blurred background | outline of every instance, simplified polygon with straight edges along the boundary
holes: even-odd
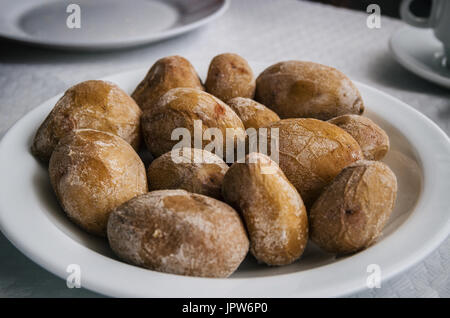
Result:
[[[339,0],[309,0],[307,1],[329,4],[340,7],[344,7],[352,9],[365,11],[369,4],[379,4],[382,10],[382,14],[387,15],[393,17],[399,18],[399,9],[401,0]],[[411,10],[418,16],[425,17],[429,15],[432,0],[419,0],[413,2],[411,6]]]

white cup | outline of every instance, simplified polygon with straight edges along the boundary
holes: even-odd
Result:
[[[424,28],[432,28],[436,37],[443,43],[445,56],[447,61],[446,65],[450,67],[450,0],[433,0],[432,4],[431,15],[427,18],[418,17],[411,12],[410,5],[414,0],[403,0],[401,4],[400,13],[401,16],[404,21],[414,26]]]

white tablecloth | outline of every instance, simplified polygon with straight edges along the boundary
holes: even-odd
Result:
[[[366,25],[367,13],[353,11],[300,1],[233,0],[229,9],[222,18],[205,27],[186,35],[149,46],[128,50],[96,54],[61,52],[25,47],[0,40],[0,137],[17,120],[45,100],[65,90],[75,83],[143,66],[148,67],[156,59],[167,55],[178,54],[193,60],[204,60],[206,64],[216,54],[226,52],[236,52],[249,60],[270,63],[290,59],[310,60],[333,66],[341,70],[352,78],[376,87],[408,103],[435,121],[448,134],[450,130],[450,92],[427,82],[411,74],[396,63],[388,52],[388,40],[391,34],[403,24],[399,21],[382,16],[382,29],[369,29]],[[63,281],[37,266],[20,253],[0,233],[0,297],[38,297],[57,296],[64,297],[97,296],[85,289],[68,289]],[[423,261],[393,279],[383,281],[380,289],[365,290],[352,296],[361,297],[450,297],[450,239],[447,239],[440,247]]]

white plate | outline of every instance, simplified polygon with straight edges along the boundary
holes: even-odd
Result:
[[[376,264],[381,268],[382,279],[387,279],[419,261],[439,245],[450,232],[450,195],[450,139],[430,120],[412,108],[398,100],[363,84],[358,84],[368,109],[367,114],[385,129],[390,137],[392,148],[385,160],[398,176],[399,191],[396,207],[380,241],[368,249],[352,256],[337,259],[320,251],[310,243],[301,260],[291,265],[282,267],[270,267],[258,264],[249,256],[234,275],[227,279],[195,278],[155,272],[123,263],[115,258],[105,241],[85,233],[69,221],[59,207],[50,186],[46,168],[35,160],[29,150],[35,131],[60,96],[56,96],[33,110],[10,129],[0,144],[0,227],[7,238],[28,257],[51,272],[63,278],[67,277],[66,267],[70,264],[78,264],[81,268],[81,282],[83,287],[109,296],[166,297],[263,297],[338,296],[354,292],[365,287],[368,276],[367,265]],[[145,74],[146,68],[105,78],[131,92]],[[206,74],[207,63],[197,63],[200,74]],[[256,73],[261,71],[266,65],[251,63]]]
[[[444,49],[442,43],[437,40],[432,30],[426,29],[421,29],[408,26],[395,31],[390,40],[390,49],[397,61],[408,70],[419,76],[443,87],[450,88],[450,69],[443,66]]]
[[[140,45],[172,37],[195,29],[215,19],[225,12],[229,4],[229,0],[135,0],[131,1],[117,0],[22,0],[18,1],[0,0],[0,37],[6,38],[35,45],[65,49],[89,50],[114,49]],[[67,12],[68,4],[77,3],[80,8],[80,28],[68,28],[66,21],[73,21],[70,16],[76,12],[71,9]]]

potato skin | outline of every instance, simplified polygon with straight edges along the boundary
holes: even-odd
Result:
[[[50,180],[57,198],[68,217],[86,231],[95,235],[106,236],[106,226],[109,214],[116,207],[134,197],[148,191],[144,165],[139,157],[132,147],[121,138],[109,133],[88,129],[74,130],[63,137],[50,158],[49,169]]]
[[[175,140],[171,140],[171,135],[175,128],[186,128],[190,131],[191,137],[191,142],[190,146],[194,148],[194,120],[201,120],[203,132],[208,128],[217,128],[221,131],[224,138],[223,143],[223,153],[226,154],[226,128],[232,128],[236,129],[237,139],[245,143],[245,129],[243,123],[234,111],[227,105],[212,95],[205,92],[189,88],[174,88],[163,95],[155,106],[145,110],[141,121],[145,143],[151,153],[155,158],[171,150],[179,141]],[[211,141],[203,141],[202,148],[207,145]]]
[[[235,207],[243,215],[250,239],[252,254],[260,261],[270,265],[284,265],[292,263],[300,257],[305,249],[308,237],[308,221],[305,207],[299,194],[275,162],[265,155],[255,152],[246,156],[246,163],[234,163],[226,174],[223,183],[223,196],[228,203]],[[267,171],[269,161],[271,165],[271,170]]]
[[[314,118],[323,120],[327,120],[345,114],[362,114],[364,110],[363,102],[358,90],[348,77],[339,71],[331,67],[311,62],[297,61],[287,61],[275,64],[269,67],[260,74],[256,81],[256,89],[255,100],[265,105],[275,111],[282,119],[289,118]]]
[[[142,112],[133,99],[115,84],[108,82],[97,80],[90,80],[78,84],[70,88],[65,92],[64,96],[60,98],[53,109],[41,125],[36,134],[31,149],[32,153],[43,162],[48,162],[53,151],[60,139],[73,130],[88,128],[109,132],[117,135],[129,143],[136,149],[139,147],[141,138],[140,119]]]
[[[180,155],[186,160],[183,162],[173,162],[171,151],[159,157],[152,162],[147,171],[149,187],[150,191],[168,189],[183,189],[187,191],[212,197],[218,199],[222,199],[221,190],[223,178],[229,167],[223,160],[216,155],[208,151],[194,148],[181,148]],[[195,158],[200,158],[199,162],[194,162]]]
[[[298,118],[294,119],[285,119],[268,126],[270,128],[279,128],[279,165],[288,179],[296,188],[300,194],[307,208],[311,207],[314,201],[323,189],[343,168],[352,163],[363,158],[360,147],[354,139],[348,133],[336,126],[329,123],[314,119],[306,118]]]
[[[389,149],[390,145],[388,136],[384,130],[368,118],[356,115],[343,115],[327,121],[343,129],[351,135],[359,144],[363,153],[365,159],[370,160],[381,160],[385,156]]]
[[[397,182],[394,174],[385,163],[374,161],[368,161],[362,160],[344,169],[325,190],[315,203],[310,212],[310,223],[311,239],[321,248],[331,253],[342,254],[352,253],[368,247],[377,240],[393,209],[395,202],[397,190]]]
[[[130,263],[150,269],[162,272],[191,276],[210,277],[226,277],[232,274],[244,259],[248,251],[249,243],[242,221],[236,211],[224,203],[209,197],[180,190],[161,190],[147,193],[132,199],[116,209],[111,213],[108,223],[108,240],[113,251],[122,259]]]
[[[132,94],[132,96],[139,106],[144,110],[152,106],[157,102],[159,98],[172,88],[183,87],[188,87],[200,90],[205,90],[192,64],[186,59],[180,56],[170,56],[159,59],[150,69],[145,77],[136,88]]]
[[[240,97],[253,98],[255,91],[255,79],[251,68],[246,60],[237,54],[229,53],[226,53],[215,56],[212,60],[209,67],[207,78],[205,83],[206,91],[225,102],[235,97]]]
[[[247,98],[239,97],[231,98],[227,103],[236,113],[242,121],[246,129],[251,128],[259,129],[259,128],[268,126],[269,125],[280,120],[279,116],[274,112],[268,108],[261,104],[251,99]]]

